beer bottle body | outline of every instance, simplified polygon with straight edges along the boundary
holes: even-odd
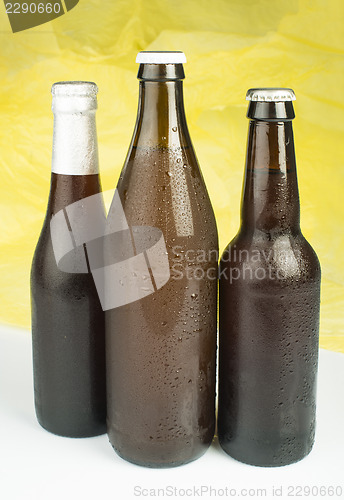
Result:
[[[84,246],[79,247],[73,256],[72,267],[61,269],[57,262],[52,239],[63,241],[67,230],[67,237],[71,235],[67,211],[69,206],[90,196],[101,194],[96,148],[93,147],[94,154],[81,169],[80,162],[74,161],[68,168],[66,162],[62,165],[57,159],[61,153],[57,152],[53,158],[53,168],[47,213],[33,259],[31,274],[32,333],[35,401],[37,419],[44,428],[55,434],[71,437],[85,437],[106,433],[105,353],[104,314],[102,310],[92,276],[89,272]],[[79,110],[80,100],[95,99],[81,95],[72,99],[78,108],[77,118],[71,114],[62,118],[62,122],[67,120],[71,138],[80,133],[80,125],[85,127],[84,132],[93,133],[95,127],[94,116],[88,116],[88,110]],[[66,148],[64,154],[68,154],[68,148],[63,138],[67,131],[58,131],[62,124],[59,116],[61,101],[63,106],[68,106],[68,96],[55,95],[55,110],[54,149]],[[59,224],[53,228],[50,223],[55,215],[61,216]],[[67,93],[68,89],[55,87],[56,92]],[[104,210],[102,199],[98,198],[99,210]],[[79,148],[79,157],[84,159],[83,148]],[[52,238],[51,230],[55,230],[55,238]],[[68,147],[74,147],[71,139]],[[85,87],[85,83],[80,90],[85,91]]]
[[[299,204],[291,120],[269,121],[265,120],[251,120],[250,125],[242,210],[242,223],[238,234],[226,249],[220,262],[219,406],[219,439],[224,450],[236,459],[250,464],[264,466],[280,466],[300,460],[310,452],[314,442],[320,293],[320,266],[316,254],[301,232],[299,225]]]
[[[150,76],[141,80],[139,115],[132,143],[118,185],[119,193],[130,228],[145,226],[158,228],[164,236],[169,277],[164,285],[142,299],[106,312],[108,411],[108,431],[111,443],[120,456],[132,462],[149,467],[168,467],[180,465],[195,459],[204,453],[213,438],[215,421],[215,384],[217,273],[217,230],[211,205],[187,130],[182,102],[182,82],[180,78],[172,78],[167,81],[159,81]],[[141,64],[144,77],[157,70],[166,71],[166,67],[151,68]],[[181,71],[181,63],[167,69],[176,72]]]

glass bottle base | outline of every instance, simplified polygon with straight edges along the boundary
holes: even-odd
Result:
[[[209,447],[211,443],[199,446],[197,450],[192,450],[192,453],[186,453],[186,450],[181,450],[179,453],[180,457],[168,457],[168,453],[166,453],[164,458],[162,453],[160,459],[157,455],[154,459],[149,457],[147,452],[145,459],[144,457],[145,453],[143,452],[135,455],[133,454],[129,454],[122,450],[120,450],[110,442],[110,443],[115,451],[120,457],[128,462],[132,463],[136,465],[148,468],[172,468],[184,465],[194,461],[203,456]]]
[[[38,417],[37,419],[38,422],[43,429],[53,434],[61,437],[74,438],[83,438],[94,437],[102,435],[106,433],[106,424],[99,424],[91,426],[73,426],[73,428],[66,426],[58,425],[50,423],[42,422]]]
[[[280,467],[293,464],[302,460],[311,452],[313,446],[313,442],[305,444],[300,442],[291,444],[289,440],[285,446],[279,446],[276,452],[276,447],[272,447],[269,449],[264,450],[264,448],[257,440],[253,445],[247,441],[239,445],[232,442],[225,441],[219,438],[219,443],[224,452],[236,460],[243,463],[254,466],[271,468],[274,467]]]

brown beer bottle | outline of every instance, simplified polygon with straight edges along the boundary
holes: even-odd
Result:
[[[227,453],[236,459],[249,464],[261,466],[281,466],[298,461],[309,453],[314,443],[320,290],[320,264],[314,251],[301,232],[299,222],[299,201],[292,124],[294,113],[292,102],[295,98],[292,89],[263,88],[249,90],[246,97],[250,101],[247,115],[250,120],[249,128],[245,177],[241,210],[241,225],[238,234],[224,251],[220,265],[219,401],[218,416],[218,431],[220,444]]]
[[[31,276],[32,332],[35,402],[36,412],[39,423],[47,430],[55,434],[71,437],[84,437],[98,435],[106,432],[105,347],[105,334],[104,315],[89,268],[85,243],[93,229],[87,227],[96,211],[104,224],[105,218],[98,168],[98,158],[95,120],[97,85],[87,82],[63,82],[52,85],[54,129],[51,186],[46,216],[33,259]],[[93,199],[93,206],[89,207],[85,201]]]
[[[184,54],[180,52],[142,52],[138,54],[140,89],[138,116],[132,140],[118,184],[118,190],[134,243],[133,267],[131,292],[122,296],[122,305],[106,311],[106,331],[108,432],[110,441],[117,453],[126,460],[148,467],[170,467],[184,464],[201,456],[211,443],[214,431],[217,288],[217,258],[218,244],[216,224],[211,204],[189,135],[183,105]],[[123,292],[129,284],[121,280]]]

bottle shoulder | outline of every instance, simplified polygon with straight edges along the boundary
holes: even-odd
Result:
[[[319,260],[313,248],[300,232],[296,234],[286,233],[276,235],[272,238],[262,234],[249,235],[239,232],[226,248],[222,254],[220,266],[223,272],[227,269],[237,269],[241,276],[246,273],[249,273],[251,282],[273,281],[287,284],[292,282],[295,283],[309,282],[320,283],[321,271]]]
[[[195,156],[187,154],[182,148],[174,150],[150,149],[145,152],[134,148],[122,171],[117,187],[129,225],[150,225],[160,228],[167,239],[180,238],[188,238],[193,240],[193,245],[197,239],[205,245],[217,246],[217,230],[215,217],[209,196]]]
[[[59,268],[57,264],[52,244],[49,224],[44,223],[33,257],[30,277],[32,294],[39,293],[53,294],[63,297],[65,293],[66,300],[73,298],[84,297],[86,292],[91,294],[95,289],[93,279],[91,274],[87,272],[86,267],[83,273],[67,272]],[[79,263],[82,256],[81,252],[84,249],[80,249],[81,251],[75,257]]]

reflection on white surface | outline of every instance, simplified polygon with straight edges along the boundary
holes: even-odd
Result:
[[[106,435],[93,438],[81,439],[62,438],[51,434],[40,427],[36,420],[34,412],[32,375],[31,338],[29,331],[2,326],[0,331],[0,497],[5,500],[85,500],[104,499],[123,500],[139,498],[162,498],[162,491],[170,486],[170,491],[179,493],[169,498],[182,498],[183,491],[195,489],[195,496],[183,498],[202,498],[207,500],[221,497],[210,496],[210,489],[231,493],[221,498],[239,498],[244,496],[244,490],[263,490],[250,498],[292,498],[289,494],[297,485],[312,486],[342,486],[344,495],[344,486],[342,478],[344,439],[342,428],[344,417],[344,400],[342,389],[344,378],[344,354],[321,350],[318,385],[318,421],[315,447],[310,455],[300,462],[289,466],[270,469],[250,466],[237,462],[226,455],[215,441],[203,457],[187,465],[173,469],[148,469],[130,464],[119,458],[112,449]],[[282,488],[282,495],[273,496],[273,489]],[[155,496],[144,495],[145,490],[155,492]],[[321,498],[311,495],[307,498]]]

